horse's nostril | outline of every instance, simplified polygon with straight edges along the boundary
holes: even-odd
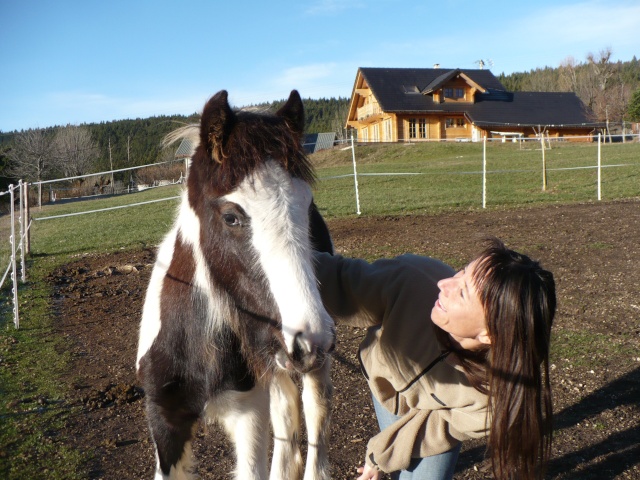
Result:
[[[293,346],[292,359],[295,361],[301,361],[305,355],[309,353],[308,348],[306,344],[303,339],[303,335],[301,331],[295,335]]]

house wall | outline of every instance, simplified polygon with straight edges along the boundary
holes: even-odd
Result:
[[[577,142],[592,142],[593,128],[581,128],[563,129],[550,127],[545,130],[545,135],[551,138],[561,138],[566,141]],[[524,138],[537,138],[540,130],[527,127],[519,128],[503,127],[496,128],[501,132],[521,133]],[[489,138],[501,138],[504,137],[497,133],[492,133],[492,129],[485,129],[479,128],[480,132],[480,137],[486,136]],[[511,141],[512,137],[506,137],[505,141]]]

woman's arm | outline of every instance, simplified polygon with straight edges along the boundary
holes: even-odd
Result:
[[[327,310],[339,323],[362,327],[370,327],[381,323],[389,300],[387,288],[390,278],[397,274],[401,267],[395,259],[380,260],[372,264],[360,259],[345,258],[339,255],[332,255],[321,253],[315,254],[316,274],[323,302]]]

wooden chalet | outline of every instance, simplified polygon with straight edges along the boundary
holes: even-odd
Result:
[[[604,126],[594,121],[592,114],[574,93],[562,92],[509,92],[489,70],[477,69],[405,68],[359,68],[353,88],[346,127],[356,129],[359,142],[407,142],[448,140],[455,141],[480,141],[483,137],[509,139],[538,136],[541,132],[548,136],[567,138],[590,135]]]

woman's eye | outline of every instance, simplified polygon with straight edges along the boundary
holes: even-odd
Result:
[[[236,215],[227,213],[228,214],[223,214],[223,219],[225,223],[229,226],[236,226],[240,224],[240,222],[237,216]]]

